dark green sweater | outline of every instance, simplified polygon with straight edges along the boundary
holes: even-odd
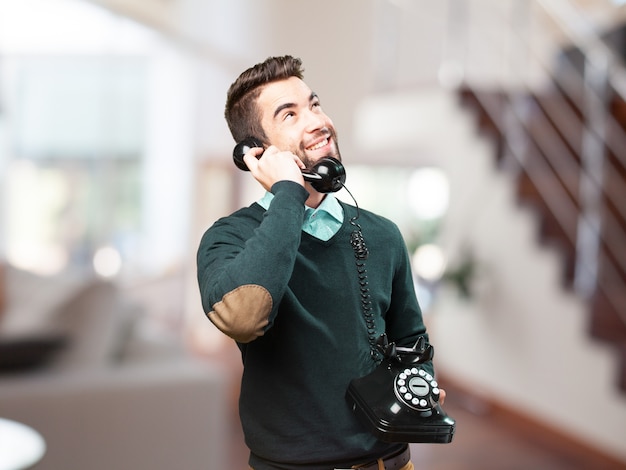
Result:
[[[371,372],[376,365],[370,354],[370,344],[361,305],[358,273],[349,235],[355,229],[348,221],[357,214],[354,207],[343,203],[344,222],[338,233],[325,242],[301,231],[307,193],[301,185],[287,181],[278,183],[271,189],[275,196],[267,212],[256,203],[216,222],[203,236],[198,253],[198,277],[204,310],[219,328],[238,342],[244,363],[240,402],[240,413],[247,444],[252,452],[251,462],[255,470],[278,468],[330,469],[342,464],[365,461],[398,446],[378,441],[362,427],[350,410],[344,397],[350,380]],[[425,330],[416,297],[406,248],[398,228],[391,221],[361,209],[359,223],[369,251],[366,267],[377,335],[386,332],[390,340],[401,346],[411,346]]]

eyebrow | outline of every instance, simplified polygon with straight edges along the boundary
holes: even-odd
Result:
[[[275,113],[274,111],[273,117],[276,118],[279,113],[285,109],[287,109],[295,107],[297,105],[294,103],[284,103],[276,108]],[[309,104],[313,101],[318,98],[318,97],[317,93],[313,92],[312,91],[309,97]]]

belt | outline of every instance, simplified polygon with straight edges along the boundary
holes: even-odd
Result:
[[[408,445],[405,448],[395,453],[367,463],[365,464],[352,467],[352,468],[362,470],[399,470],[410,461],[410,449]],[[382,460],[383,467],[379,467],[379,460]]]

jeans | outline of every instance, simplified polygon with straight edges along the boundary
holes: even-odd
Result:
[[[412,463],[410,462],[407,463],[407,464],[400,469],[398,470],[414,470],[414,467]],[[251,467],[249,467],[249,470],[255,470]],[[379,465],[383,465],[382,462],[379,462]],[[384,470],[384,466],[380,467],[380,468]]]

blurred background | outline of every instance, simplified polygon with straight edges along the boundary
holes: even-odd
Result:
[[[303,58],[306,81],[319,95],[338,132],[350,190],[360,205],[392,219],[402,230],[414,263],[416,289],[430,333],[440,380],[449,391],[450,413],[459,420],[456,440],[448,446],[419,446],[414,449],[416,468],[626,468],[626,74],[626,9],[619,0],[316,0],[0,0],[0,416],[31,425],[47,442],[36,469],[121,468],[245,468],[246,457],[236,414],[240,362],[235,345],[214,329],[202,312],[195,276],[195,256],[201,235],[217,219],[261,196],[259,185],[231,163],[232,140],[222,117],[227,88],[241,71],[271,55],[291,54]],[[337,197],[352,202],[344,190]]]

